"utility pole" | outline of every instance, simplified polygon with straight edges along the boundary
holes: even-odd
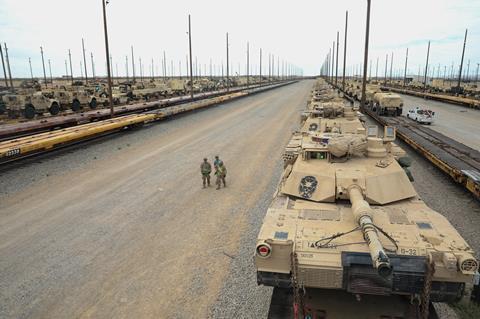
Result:
[[[129,82],[129,78],[128,65],[128,55],[126,55],[125,58],[126,75],[126,81]]]
[[[430,40],[428,43],[427,54],[426,63],[424,79],[424,91],[426,91],[427,81],[427,74],[428,68],[429,56],[430,44]]]
[[[461,78],[463,65],[464,55],[466,43],[468,29],[466,29],[465,34],[463,47],[461,60],[459,74],[457,85],[457,92],[459,92],[460,88]]]
[[[42,61],[43,70],[45,85],[45,87],[48,87],[47,82],[46,73],[44,59],[43,50],[42,46],[40,46]]]
[[[408,49],[407,47],[406,52],[405,64],[404,71],[404,76],[403,85],[405,88],[406,84],[407,68],[408,62]]]
[[[31,59],[29,56],[29,66],[31,75],[31,79],[33,82],[33,73],[32,68]]]
[[[262,83],[262,50],[260,47],[259,60],[260,60],[259,63],[259,69],[260,83]]]
[[[188,18],[188,25],[189,45],[189,49],[190,75],[190,94],[192,100],[194,96],[193,83],[193,70],[192,55],[192,51],[191,32],[191,17],[189,13]]]
[[[247,89],[249,86],[249,70],[250,72],[249,67],[249,42],[247,42],[247,64],[246,68],[247,78]]]
[[[337,30],[337,40],[336,44],[337,44],[336,54],[336,58],[335,75],[335,86],[337,86],[338,78],[338,63],[339,47],[339,33]]]
[[[345,81],[346,63],[346,59],[347,43],[347,39],[348,21],[348,11],[346,11],[345,23],[344,48],[344,54],[343,69],[342,86],[342,90],[345,91]]]
[[[135,65],[133,45],[131,47],[131,53],[132,59],[131,57],[132,63],[132,83],[135,83]]]
[[[167,76],[167,70],[166,57],[166,53],[164,49],[163,53],[163,57],[164,69],[164,77],[166,80]],[[189,25],[190,27],[190,24]],[[192,84],[193,86],[193,83]]]
[[[277,82],[280,78],[280,59],[278,55],[277,58]]]
[[[393,63],[393,59],[394,53],[392,52],[391,58],[390,73],[390,85],[392,85],[392,75]]]
[[[372,66],[372,61],[370,58],[369,65],[369,74],[368,79],[371,80],[371,76]]]
[[[87,67],[85,51],[84,43],[84,39],[82,37],[82,47],[84,63],[85,73],[85,83],[87,83],[88,82]]]
[[[268,75],[268,82],[270,82],[271,70],[271,55],[269,52],[269,60]]]
[[[12,89],[14,88],[10,65],[8,51],[7,45],[5,42],[4,45],[6,61],[8,69],[8,73],[10,82],[10,86]]]
[[[379,57],[377,57],[376,66],[376,74],[375,78],[377,82],[378,80],[378,71],[379,61]]]
[[[367,0],[367,14],[366,27],[365,44],[364,61],[363,76],[362,89],[361,102],[361,106],[362,110],[365,106],[366,96],[365,98],[366,84],[367,70],[368,58],[369,36],[370,14],[370,12],[371,0]]]
[[[0,44],[0,53],[2,64],[4,76],[5,84],[7,88],[9,87],[7,75],[4,59],[1,43]]]
[[[387,76],[388,59],[388,54],[386,54],[385,70],[384,81],[384,86],[386,86]]]
[[[48,59],[49,71],[50,78],[50,82],[52,85],[53,87],[53,80],[51,68],[51,63],[50,59]]]
[[[69,58],[70,70],[71,82],[73,85],[73,69],[72,65],[71,52],[69,48],[68,52]]]
[[[334,82],[335,66],[335,41],[333,41],[332,52],[333,52],[332,59],[332,65],[331,80],[332,85]]]
[[[139,62],[140,80],[142,84],[143,82],[143,77],[142,62],[141,57],[139,57]]]
[[[154,82],[155,76],[154,61],[154,60],[153,58],[151,59],[152,65],[152,79]]]
[[[228,31],[226,34],[226,68],[227,86],[227,92],[229,92],[230,83],[229,82],[229,42]]]
[[[111,70],[109,49],[108,40],[107,20],[106,13],[106,5],[105,0],[102,0],[103,10],[104,33],[105,37],[105,44],[106,54],[107,68],[108,90],[110,109],[110,116],[113,117],[114,115],[113,103],[112,92],[112,87]],[[133,45],[132,47],[132,56],[133,54]]]
[[[477,83],[478,81],[479,69],[480,63],[477,63],[476,75],[475,80],[476,84],[479,84]]]
[[[64,60],[65,64],[66,77],[68,78],[69,74],[68,73],[67,60],[66,59]]]
[[[95,73],[95,67],[93,54],[91,51],[91,58],[92,72],[93,80],[95,81],[96,76]]]

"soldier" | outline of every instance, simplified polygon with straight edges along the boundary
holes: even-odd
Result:
[[[223,186],[226,187],[226,183],[225,180],[227,172],[226,168],[223,162],[221,161],[219,161],[217,166],[214,168],[216,169],[215,174],[217,178],[216,179],[217,190],[219,190],[221,186],[221,185],[223,181]]]
[[[210,185],[210,181],[211,165],[208,161],[207,158],[204,158],[203,162],[202,162],[200,167],[202,176],[203,184],[203,189],[204,187],[205,189],[207,182],[209,187]]]

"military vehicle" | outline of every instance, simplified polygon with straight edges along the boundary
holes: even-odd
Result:
[[[47,97],[40,92],[36,92],[30,95],[16,94],[8,94],[3,96],[2,99],[5,105],[5,108],[10,118],[15,118],[22,116],[28,119],[33,119],[36,114],[41,114],[48,112],[52,115],[57,115],[60,110],[60,104],[58,100]]]
[[[391,304],[390,317],[428,317],[430,302],[453,302],[469,299],[478,277],[478,263],[473,250],[458,233],[445,217],[430,208],[419,198],[404,168],[410,164],[393,143],[396,129],[387,126],[380,138],[375,125],[360,133],[313,132],[294,136],[287,147],[289,159],[281,178],[277,192],[266,213],[257,241],[254,258],[258,284],[275,287],[280,291],[288,291],[293,303],[293,312],[303,318],[347,318],[340,314],[345,306],[339,300],[358,300],[351,307],[361,310],[362,300],[370,303],[370,309],[378,309],[383,313]],[[359,318],[358,313],[351,311],[350,318]],[[408,307],[400,309],[399,302]],[[332,309],[332,304],[336,304],[337,309]]]
[[[371,110],[379,115],[388,116],[398,116],[402,115],[403,109],[403,99],[398,94],[389,92],[380,92],[374,94],[373,99],[373,104],[368,106]]]
[[[178,96],[186,94],[185,84],[183,80],[177,79],[170,79],[167,84],[173,94]]]
[[[71,107],[72,111],[77,112],[83,109],[84,106],[88,106],[92,109],[94,109],[98,106],[97,97],[84,90],[73,90],[71,91],[65,91],[69,94],[71,102]]]

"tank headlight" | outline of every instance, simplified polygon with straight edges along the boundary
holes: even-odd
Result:
[[[269,244],[264,243],[257,246],[256,251],[258,256],[263,258],[267,258],[269,257],[271,253],[271,248]]]

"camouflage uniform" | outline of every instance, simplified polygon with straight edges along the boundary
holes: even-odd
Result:
[[[227,172],[226,168],[222,161],[219,161],[218,166],[214,167],[216,168],[215,174],[217,178],[216,177],[216,181],[217,189],[220,189],[222,182],[223,182],[224,187],[226,187],[226,183],[225,180]]]
[[[205,189],[207,182],[209,187],[210,185],[210,181],[211,165],[205,158],[203,163],[202,161],[200,168],[202,176],[203,184],[203,186]]]

